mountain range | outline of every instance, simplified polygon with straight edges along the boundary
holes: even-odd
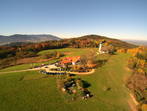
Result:
[[[126,39],[122,40],[132,44],[139,45],[143,45],[147,46],[147,40],[131,40]]]
[[[14,43],[33,43],[47,41],[54,40],[58,40],[62,39],[58,37],[53,35],[47,34],[32,35],[25,35],[19,34],[16,34],[8,36],[0,35],[0,45],[4,45]]]
[[[19,46],[23,44],[24,46],[24,44],[37,43],[46,41],[57,40],[61,40],[61,38],[53,35],[47,34],[41,34],[37,35],[36,33],[35,35],[29,34],[31,35],[23,34],[25,35],[21,34],[13,34],[15,35],[6,36],[0,35],[0,45],[11,46]],[[128,48],[132,48],[136,46],[132,44],[136,44],[133,42],[132,42],[124,40],[123,41],[121,40],[110,38],[104,36],[96,35],[86,35],[84,36],[73,38],[68,38],[63,40],[66,41],[72,41],[70,40],[74,41],[75,45],[78,44],[78,41],[93,40],[99,41],[100,40],[104,40],[104,39],[110,42],[115,46],[117,47]],[[127,42],[124,42],[125,41]]]

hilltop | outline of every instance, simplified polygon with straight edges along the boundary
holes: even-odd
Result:
[[[98,43],[103,40],[106,40],[107,42],[108,43],[114,46],[114,47],[121,48],[132,48],[136,47],[136,45],[117,39],[111,38],[104,36],[96,35],[90,34],[92,35],[87,35],[79,37],[72,38],[62,39],[59,37],[52,35],[47,34],[37,35],[26,35],[17,34],[9,36],[4,36],[0,35],[0,45],[13,46],[26,45],[24,44],[29,45],[31,43],[35,43],[34,45],[44,44],[44,43],[49,45],[52,46],[52,42],[50,41],[53,41],[57,43],[63,44],[65,46],[61,46],[62,48],[69,47],[79,48],[92,47],[98,47]],[[31,45],[32,47],[32,44]]]
[[[65,39],[65,41],[71,42],[70,45],[72,45],[82,47],[97,47],[94,45],[98,45],[95,43],[103,40],[107,40],[106,41],[111,44],[115,47],[120,48],[132,48],[136,47],[136,45],[123,41],[118,39],[110,38],[105,36],[95,35],[87,35],[83,36],[75,38]]]

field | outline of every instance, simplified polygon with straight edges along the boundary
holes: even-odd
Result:
[[[92,50],[90,49],[92,48],[64,48],[62,49],[53,49],[41,51],[37,54],[40,55],[42,55],[47,53],[57,51],[58,52],[67,53],[66,56],[77,56],[82,55],[88,51]],[[97,50],[99,49],[93,48],[91,49],[96,50]]]
[[[98,56],[99,59],[106,59],[108,60],[105,65],[96,69],[95,73],[91,75],[85,76],[79,76],[84,80],[91,84],[90,85],[89,89],[92,93],[94,96],[88,100],[84,100],[80,99],[73,101],[71,101],[70,97],[69,97],[61,92],[57,87],[56,81],[58,78],[58,76],[49,76],[43,75],[37,72],[38,71],[24,72],[10,73],[4,74],[0,74],[0,111],[130,111],[130,108],[128,104],[128,100],[130,99],[128,90],[125,86],[125,81],[127,78],[131,73],[126,68],[126,62],[127,60],[130,56],[127,54],[118,54],[110,56],[105,55],[101,56]],[[68,52],[70,56],[78,55],[82,55],[83,54],[87,51],[89,51],[89,49],[71,49],[67,48],[69,49],[60,49],[55,51],[59,51]],[[25,66],[15,66],[1,70],[1,72],[6,71],[26,69],[28,68],[27,64],[23,65]],[[52,50],[46,50],[48,51],[43,51],[38,54],[43,54],[48,52]],[[105,92],[104,88],[110,88],[110,90]]]

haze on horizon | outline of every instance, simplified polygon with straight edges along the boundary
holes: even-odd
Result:
[[[147,6],[147,0],[0,0],[0,15],[1,13],[0,22],[0,35],[21,34],[49,34],[56,35],[60,37],[75,37],[90,34],[94,34],[106,36],[115,38],[120,39],[130,39],[143,40],[147,40],[147,12],[146,14]]]

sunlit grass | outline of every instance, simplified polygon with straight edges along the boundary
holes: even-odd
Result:
[[[98,67],[93,75],[83,76],[75,76],[77,77],[81,77],[83,81],[84,80],[91,84],[90,88],[89,89],[94,96],[91,98],[87,100],[77,99],[79,100],[72,101],[64,94],[57,88],[57,86],[56,82],[57,76],[48,76],[41,74],[36,71],[29,72],[25,72],[9,73],[0,75],[0,111],[35,111],[130,111],[129,107],[127,103],[129,97],[128,96],[128,91],[124,84],[124,78],[129,75],[130,75],[131,72],[127,71],[125,67],[127,63],[127,59],[129,58],[129,54],[118,54],[110,56],[106,55],[98,55],[99,60],[100,59],[106,59],[109,61],[106,64],[101,67]],[[4,69],[5,71],[12,70],[26,69],[32,65],[26,66],[27,64],[24,65],[16,66],[6,69]],[[105,88],[110,88],[110,90],[106,92]]]

